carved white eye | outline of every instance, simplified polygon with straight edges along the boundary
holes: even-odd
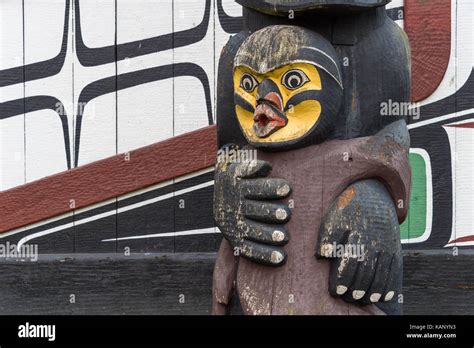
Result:
[[[248,73],[244,73],[241,78],[240,83],[240,87],[243,88],[246,92],[250,93],[254,91],[254,89],[258,86],[258,82],[255,77],[254,77]]]
[[[310,80],[309,79],[306,74],[302,71],[298,69],[288,70],[283,76],[282,79],[282,83],[287,89],[292,90],[296,89],[300,87]]]

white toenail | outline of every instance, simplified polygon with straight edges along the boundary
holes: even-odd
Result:
[[[378,302],[380,300],[381,296],[381,294],[379,293],[374,293],[372,294],[371,294],[370,298],[371,302]]]
[[[275,230],[272,234],[272,240],[275,242],[280,242],[284,240],[285,236],[283,232],[281,231]]]
[[[390,301],[393,297],[395,293],[394,291],[390,291],[385,295],[385,299],[383,300],[387,301]]]
[[[338,285],[336,289],[336,291],[338,295],[342,295],[346,292],[348,288],[347,287],[342,285]]]
[[[276,218],[279,220],[285,220],[287,218],[287,214],[286,210],[282,209],[283,208],[278,208],[276,211]]]
[[[352,294],[353,294],[353,298],[357,300],[361,299],[365,294],[365,291],[361,290],[354,290]]]

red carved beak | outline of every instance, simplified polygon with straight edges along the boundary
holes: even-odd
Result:
[[[276,92],[270,92],[264,98],[257,100],[257,106],[254,113],[254,124],[253,128],[256,135],[261,138],[266,137],[287,125],[288,120],[283,111],[283,103],[281,98]]]

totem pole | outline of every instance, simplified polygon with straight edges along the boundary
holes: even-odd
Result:
[[[406,218],[411,184],[411,172],[408,160],[409,136],[405,120],[397,115],[381,115],[381,103],[408,102],[410,93],[410,54],[406,35],[385,13],[386,0],[259,0],[237,0],[243,7],[243,30],[229,40],[221,54],[218,75],[217,117],[219,150],[215,173],[214,214],[216,223],[224,237],[217,257],[213,282],[213,314],[398,314],[402,311],[398,298],[401,292],[402,262],[399,225]]]

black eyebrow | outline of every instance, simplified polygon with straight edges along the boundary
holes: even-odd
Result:
[[[302,102],[306,100],[313,99],[319,99],[320,95],[321,95],[321,91],[315,90],[306,90],[295,95],[288,100],[285,107],[285,111],[287,111],[291,106],[295,106]]]
[[[249,111],[250,112],[254,112],[255,110],[254,106],[246,100],[240,95],[238,93],[234,93],[234,102],[235,104],[240,106],[245,110]]]

